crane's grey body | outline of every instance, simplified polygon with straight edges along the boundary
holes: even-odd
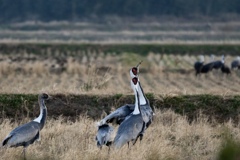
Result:
[[[3,146],[6,145],[10,147],[15,147],[22,146],[26,147],[31,144],[36,140],[40,138],[39,136],[40,128],[40,127],[39,123],[32,121],[28,123],[20,126],[16,128],[12,131],[10,133],[3,142]]]
[[[120,148],[127,143],[131,141],[134,143],[137,139],[139,135],[142,131],[144,126],[144,122],[141,114],[134,115],[132,114],[123,121],[120,125],[118,129],[118,131],[115,138],[114,139],[114,147],[116,148]]]
[[[96,136],[97,146],[100,148],[102,148],[103,145],[110,146],[112,142],[111,141],[111,135],[113,131],[113,127],[109,126],[108,124],[104,124],[104,125],[98,127],[98,131]]]
[[[44,100],[48,99],[50,97],[46,94],[40,94],[38,99],[40,107],[40,114],[37,118],[30,122],[19,126],[17,127],[9,133],[9,135],[3,140],[2,145],[3,146],[14,147],[23,146],[24,148],[23,152],[24,154],[24,159],[25,157],[25,148],[29,146],[31,144],[40,139],[40,132],[44,125],[46,120],[47,113],[47,109],[44,103]]]

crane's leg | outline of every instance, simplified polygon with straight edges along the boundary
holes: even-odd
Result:
[[[137,141],[139,137],[138,135],[137,137],[133,142],[133,144],[134,146]]]
[[[143,138],[143,134],[141,134],[139,135],[140,139],[140,144]]]
[[[108,146],[108,156],[110,152],[110,146]]]
[[[110,148],[112,144],[112,141],[108,141],[106,144],[107,147],[108,145],[108,155],[110,152]]]
[[[24,160],[26,160],[26,147],[24,147],[22,153],[20,154],[23,154]]]

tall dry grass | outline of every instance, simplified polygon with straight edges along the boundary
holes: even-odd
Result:
[[[196,78],[193,68],[193,64],[199,57],[191,55],[176,55],[149,53],[145,56],[133,53],[109,54],[97,53],[93,51],[88,51],[77,53],[60,53],[48,51],[46,57],[23,53],[21,57],[19,54],[9,56],[0,53],[0,93],[38,93],[42,91],[49,93],[56,93],[93,94],[132,94],[129,79],[129,69],[137,64],[140,60],[144,60],[140,67],[140,78],[145,92],[151,92],[157,94],[213,94],[227,95],[240,93],[240,71],[233,71],[231,76],[223,75],[220,70],[212,72],[207,75],[203,75],[199,78]],[[237,57],[231,56],[226,56],[226,64],[229,66],[232,60]],[[206,63],[211,59],[206,55]],[[221,59],[221,56],[216,56],[215,59]]]
[[[56,120],[52,119],[48,119],[46,125],[41,132],[41,141],[33,144],[27,150],[27,155],[28,159],[37,160],[43,159],[62,160],[67,160],[84,159],[88,160],[105,159],[120,160],[124,159],[161,160],[169,159],[176,160],[202,160],[217,159],[227,129],[233,140],[240,140],[240,130],[239,125],[235,125],[230,121],[224,124],[211,124],[208,122],[208,118],[200,114],[198,118],[194,122],[190,123],[187,121],[186,117],[175,114],[172,110],[164,111],[157,110],[153,123],[146,131],[142,142],[137,142],[135,146],[131,146],[129,150],[126,145],[122,148],[118,150],[111,149],[110,153],[108,155],[108,148],[104,147],[101,151],[97,148],[95,140],[95,135],[97,131],[96,122],[86,117],[80,117],[76,119],[76,122],[67,121],[60,117]],[[0,148],[1,160],[20,159],[22,148],[18,147],[19,148]],[[10,120],[4,120],[0,125],[0,139],[2,140],[12,129],[18,125],[17,123],[10,123]],[[21,123],[27,121],[27,119],[22,122]]]

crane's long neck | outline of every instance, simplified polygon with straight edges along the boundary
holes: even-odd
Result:
[[[39,116],[35,119],[34,120],[34,121],[39,123],[40,125],[40,129],[42,129],[45,123],[47,114],[47,109],[44,103],[44,100],[41,98],[39,98],[38,103],[39,101],[40,108],[40,112]]]
[[[139,97],[140,105],[146,105],[147,103],[147,99],[141,86],[140,81],[138,83],[138,91]]]
[[[134,88],[135,100],[135,107],[133,113],[133,115],[136,115],[141,113],[140,110],[139,105],[140,107],[139,99],[139,95],[137,90],[135,89]]]

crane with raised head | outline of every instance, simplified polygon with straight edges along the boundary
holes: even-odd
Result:
[[[130,74],[131,78],[134,78],[135,75],[138,79],[138,86],[137,84],[138,89],[140,108],[144,122],[145,122],[145,128],[144,126],[143,130],[139,136],[141,141],[144,133],[144,132],[149,126],[152,123],[153,119],[154,113],[150,105],[150,103],[146,96],[145,95],[140,82],[139,77],[139,66],[142,62],[141,60],[137,66],[132,68],[131,70],[130,68]]]
[[[129,142],[131,142],[132,140],[133,144],[134,144],[145,126],[141,112],[140,105],[140,103],[138,91],[138,85],[139,85],[137,76],[131,79],[131,85],[134,91],[135,97],[135,107],[133,112],[126,118],[124,120],[119,126],[118,130],[113,142],[113,146],[118,149],[120,148],[127,143],[129,147]]]
[[[139,65],[143,62],[141,61],[134,67],[130,69],[130,77],[133,78],[135,78],[134,77],[138,79],[138,89],[140,108],[145,124],[145,126],[142,131],[140,135],[139,133],[140,141],[141,141],[143,137],[144,132],[152,122],[154,113],[150,105],[150,103],[148,99],[146,97],[142,88],[141,84],[139,80]],[[106,123],[110,123],[114,121],[118,124],[121,124],[122,121],[134,111],[135,105],[136,104],[127,104],[123,106],[122,106],[111,113],[101,120],[98,124],[100,126]]]

